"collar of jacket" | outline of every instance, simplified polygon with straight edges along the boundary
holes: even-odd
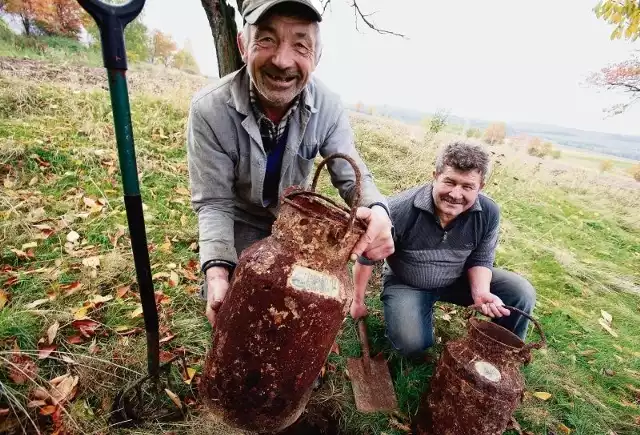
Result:
[[[230,86],[231,96],[227,103],[238,112],[247,117],[251,111],[251,105],[249,93],[250,86],[249,85],[249,75],[246,70],[246,66],[243,66],[235,75],[232,80]],[[317,113],[318,111],[314,104],[314,97],[311,86],[307,85],[303,93],[304,100],[300,106],[312,113]]]

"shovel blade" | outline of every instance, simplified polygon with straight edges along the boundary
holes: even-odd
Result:
[[[391,412],[398,409],[397,400],[386,360],[370,359],[370,369],[369,373],[366,372],[362,358],[348,358],[347,365],[355,398],[356,406],[358,411],[366,413],[373,412]]]

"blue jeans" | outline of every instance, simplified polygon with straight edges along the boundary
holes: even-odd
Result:
[[[466,274],[453,284],[445,288],[428,290],[419,289],[405,284],[394,276],[385,276],[381,298],[383,302],[387,336],[394,348],[406,356],[416,356],[434,344],[433,324],[433,306],[436,301],[448,302],[463,306],[469,306],[473,304],[468,280]],[[507,305],[518,308],[531,315],[535,305],[536,295],[535,290],[526,279],[512,272],[494,268],[490,288],[491,293],[497,296]],[[516,313],[493,321],[513,332],[524,340],[527,333],[528,319]]]

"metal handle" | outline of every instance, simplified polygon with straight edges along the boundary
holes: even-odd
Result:
[[[364,370],[367,375],[370,373],[370,350],[368,341],[368,337],[366,324],[363,317],[360,317],[357,322],[359,339],[360,341],[362,353],[362,358]]]
[[[311,188],[310,190],[295,190],[285,196],[284,200],[290,203],[287,199],[301,194],[305,194],[318,197],[331,204],[348,212],[349,216],[348,226],[340,238],[344,237],[352,231],[355,222],[358,205],[360,201],[362,188],[361,183],[361,173],[354,159],[349,155],[341,153],[334,153],[326,158],[319,164],[314,176]],[[331,199],[315,191],[322,169],[330,161],[339,158],[346,160],[353,168],[355,175],[355,192],[352,203],[354,204],[351,209],[347,209],[341,206]]]
[[[527,318],[533,322],[541,337],[541,341],[532,343],[526,344],[522,351],[529,351],[532,349],[539,349],[547,346],[546,338],[543,330],[539,322],[534,318],[530,315],[523,311],[517,308],[510,306],[504,305],[503,307],[511,311],[514,311]]]
[[[124,45],[124,28],[139,15],[143,8],[146,0],[131,0],[127,3],[122,5],[111,5],[99,0],[78,0],[79,4],[92,16],[100,30],[103,54],[104,66],[109,69],[116,69],[127,70],[125,43]]]

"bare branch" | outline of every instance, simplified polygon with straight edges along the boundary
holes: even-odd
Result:
[[[321,15],[324,16],[324,14],[327,8],[331,2],[331,0],[325,0],[324,3],[320,3],[322,4],[322,11]]]
[[[368,14],[364,14],[361,10],[356,0],[352,0],[352,8],[354,8],[354,12],[356,23],[356,28],[357,30],[358,19],[358,15],[366,25],[373,30],[380,34],[387,34],[397,36],[406,39],[408,38],[403,34],[398,33],[380,28],[378,27],[370,21],[368,19],[369,16],[373,15],[373,13]]]

